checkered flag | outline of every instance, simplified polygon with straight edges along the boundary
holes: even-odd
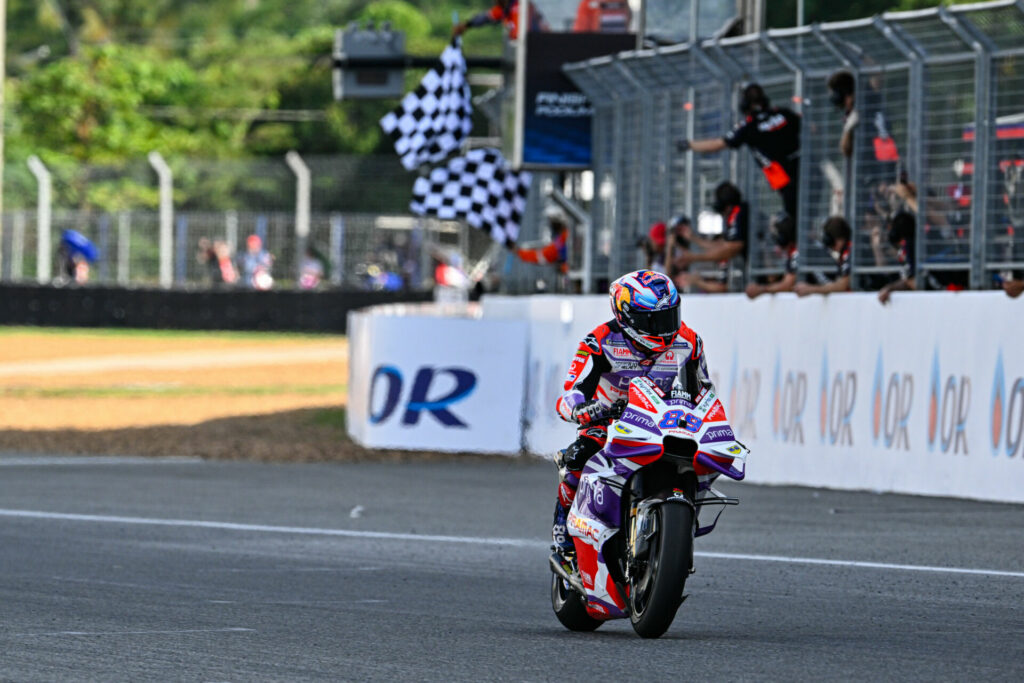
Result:
[[[423,164],[441,162],[452,152],[458,149],[462,140],[468,136],[472,127],[471,116],[472,112],[470,88],[466,76],[466,62],[461,50],[461,39],[457,39],[444,50],[437,65],[426,74],[418,87],[403,98],[400,105],[381,119],[380,124],[383,130],[393,138],[395,150],[401,158],[402,165],[409,171]]]
[[[411,210],[420,215],[430,215],[449,220],[464,219],[474,227],[488,231],[494,241],[512,245],[517,240],[520,222],[524,213],[532,175],[528,172],[518,172],[511,170],[499,151],[493,148],[473,149],[462,157],[457,157],[449,161],[446,166],[434,168],[428,177],[419,177],[414,184]]]

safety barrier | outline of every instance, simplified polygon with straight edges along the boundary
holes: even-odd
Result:
[[[734,124],[740,84],[758,81],[774,104],[790,107],[802,115],[798,221],[801,270],[809,275],[833,263],[819,242],[821,224],[830,214],[843,214],[854,228],[853,273],[855,286],[870,290],[899,270],[894,253],[872,236],[894,210],[892,195],[902,174],[917,187],[917,262],[931,273],[969,275],[972,288],[989,288],[1008,271],[1024,269],[1024,250],[1019,236],[1024,224],[1024,99],[1024,1],[999,1],[893,13],[851,21],[806,26],[624,53],[567,66],[565,72],[588,96],[596,109],[593,124],[593,250],[594,278],[611,279],[642,264],[635,244],[652,223],[678,213],[694,214],[711,204],[712,190],[719,181],[731,178],[749,199],[752,216],[747,277],[781,273],[783,264],[767,234],[768,219],[782,209],[781,201],[760,175],[750,154],[745,149],[709,155],[673,153],[676,140],[722,137]],[[881,155],[871,135],[857,134],[851,160],[838,150],[843,118],[829,99],[828,76],[844,69],[856,77],[856,108],[865,116],[883,113],[894,148]]]
[[[430,292],[360,292],[332,290],[319,292],[232,290],[204,290],[103,287],[67,287],[0,285],[0,325],[17,325],[227,330],[271,330],[345,333],[348,312],[361,307],[402,302],[422,302],[430,299]]]
[[[869,294],[800,299],[784,295],[750,301],[741,296],[687,297],[683,316],[703,337],[712,375],[739,438],[750,446],[749,481],[1024,502],[1024,358],[1018,342],[1024,335],[1020,304],[998,292],[896,294],[888,307]],[[433,450],[480,450],[547,455],[574,439],[574,429],[554,415],[554,406],[576,343],[608,315],[607,297],[484,297],[479,319],[380,316],[364,311],[350,327],[353,372],[349,400],[349,431],[361,443]],[[455,370],[473,374],[478,390],[466,390],[468,378]]]

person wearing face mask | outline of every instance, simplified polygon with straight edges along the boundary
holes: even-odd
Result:
[[[840,150],[845,157],[853,157],[855,130],[863,124],[862,128],[870,144],[864,147],[868,151],[863,161],[873,162],[878,168],[860,168],[868,177],[882,176],[890,182],[895,180],[896,165],[900,157],[882,106],[882,96],[877,84],[869,79],[862,103],[863,115],[855,107],[855,79],[849,71],[841,70],[832,74],[827,81],[831,101],[844,116],[844,125],[839,144]]]
[[[800,141],[801,117],[788,108],[772,106],[762,87],[755,83],[749,83],[741,92],[739,108],[742,118],[736,126],[722,137],[706,139],[682,140],[677,143],[677,148],[681,153],[690,149],[699,153],[714,153],[729,148],[749,147],[771,188],[780,194],[786,213],[796,220]]]
[[[897,291],[916,290],[916,266],[914,238],[916,221],[912,213],[901,211],[894,215],[890,222],[888,235],[889,243],[897,252],[897,259],[900,264],[900,272],[899,279],[882,287],[878,294],[879,301],[883,304],[888,303],[892,292]]]
[[[879,201],[884,202],[884,188],[909,184],[900,172],[900,155],[884,110],[884,100],[880,85],[880,76],[862,78],[861,103],[856,105],[856,81],[849,71],[841,70],[832,74],[827,81],[831,102],[843,116],[843,127],[839,142],[840,152],[855,165],[857,184],[855,190],[854,207],[859,217],[863,216],[865,232],[874,233],[881,231],[884,217],[880,217]]]
[[[899,210],[887,221],[887,236],[889,244],[896,252],[896,258],[900,265],[899,279],[886,285],[880,289],[878,297],[882,304],[888,303],[892,292],[923,289],[933,290],[961,291],[967,288],[968,282],[965,274],[961,271],[936,271],[923,268],[919,269],[916,260],[915,238],[916,234],[916,215],[910,211]]]
[[[785,268],[783,276],[774,282],[763,284],[753,282],[748,285],[745,291],[749,298],[754,299],[760,295],[794,291],[798,276],[798,254],[795,223],[788,214],[783,213],[774,217],[770,226],[770,237],[776,249],[785,259]]]
[[[836,270],[835,277],[829,282],[821,284],[799,283],[795,284],[794,289],[797,295],[802,297],[812,294],[825,294],[851,291],[851,269],[850,254],[852,235],[852,231],[848,222],[842,216],[832,216],[823,224],[821,243],[829,252],[836,264]]]
[[[746,259],[749,215],[748,204],[743,199],[738,187],[726,180],[716,187],[712,209],[722,217],[722,234],[708,239],[693,231],[688,223],[681,228],[682,234],[689,248],[680,250],[673,261],[676,286],[693,288],[708,293],[725,293],[728,289],[729,273],[733,259]],[[696,262],[719,263],[718,272],[710,277],[703,277],[698,274],[685,272],[689,265]],[[744,263],[738,263],[737,268],[742,271]]]

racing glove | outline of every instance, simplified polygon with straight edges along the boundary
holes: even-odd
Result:
[[[572,415],[572,420],[583,426],[587,426],[605,417],[605,410],[597,400],[591,400],[580,404],[573,408]]]

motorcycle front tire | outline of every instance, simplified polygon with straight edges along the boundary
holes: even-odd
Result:
[[[652,547],[650,559],[653,574],[643,610],[639,613],[631,612],[631,622],[636,633],[645,638],[657,638],[664,634],[670,626],[681,603],[686,580],[689,575],[692,561],[694,511],[688,505],[669,503],[658,506],[656,512],[658,519],[656,538],[656,547]]]
[[[594,631],[604,623],[602,620],[595,619],[588,614],[582,597],[570,587],[565,585],[565,581],[560,577],[552,573],[552,581],[551,592],[552,606],[556,616],[563,626],[572,631],[583,632]]]

